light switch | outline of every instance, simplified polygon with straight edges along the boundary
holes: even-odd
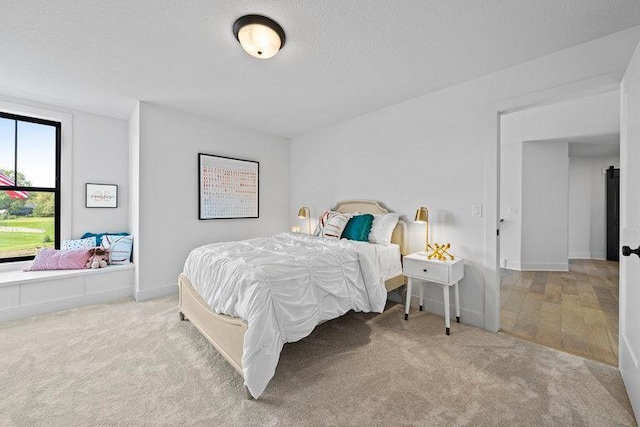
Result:
[[[482,218],[482,205],[472,205],[472,217]]]

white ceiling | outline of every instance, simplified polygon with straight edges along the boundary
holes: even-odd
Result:
[[[583,157],[614,156],[619,156],[620,152],[620,133],[612,133],[610,134],[594,134],[590,135],[576,136],[569,138],[554,138],[531,141],[522,141],[525,143],[529,142],[560,143],[568,143],[568,157],[574,157],[578,156]]]
[[[618,156],[620,153],[620,137],[619,132],[615,134],[603,135],[593,135],[571,138],[569,141],[569,156],[586,156],[590,157],[597,156]]]
[[[128,119],[137,99],[211,117],[275,135],[293,136],[520,63],[640,24],[640,3],[636,0],[395,0],[290,0],[268,1],[223,0],[55,0],[7,0],[0,7],[0,94]],[[272,60],[256,60],[242,51],[230,28],[237,17],[251,13],[265,14],[281,23],[287,35],[286,47]]]

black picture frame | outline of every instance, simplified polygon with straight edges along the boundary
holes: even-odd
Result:
[[[85,183],[85,208],[118,208],[118,186],[114,184]]]
[[[258,161],[202,153],[198,153],[198,216],[199,220],[224,219],[236,219],[259,218],[259,165]]]

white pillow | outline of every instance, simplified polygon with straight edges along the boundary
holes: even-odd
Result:
[[[95,236],[87,238],[72,240],[63,240],[62,245],[62,250],[85,249],[90,249],[96,247],[96,237]]]
[[[113,235],[104,235],[102,241],[103,248],[109,250],[109,264],[121,265],[126,264],[130,264],[130,260],[133,246],[132,236],[128,235],[127,236]]]
[[[391,243],[391,239],[393,231],[397,224],[400,216],[396,213],[390,213],[388,214],[380,214],[374,215],[374,218],[369,236],[369,242],[374,243],[387,245]]]

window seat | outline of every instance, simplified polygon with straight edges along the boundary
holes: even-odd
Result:
[[[10,270],[0,271],[0,322],[20,318],[43,314],[84,305],[107,302],[133,295],[135,264],[127,265],[112,265],[99,269],[59,270],[27,272],[20,270]]]

